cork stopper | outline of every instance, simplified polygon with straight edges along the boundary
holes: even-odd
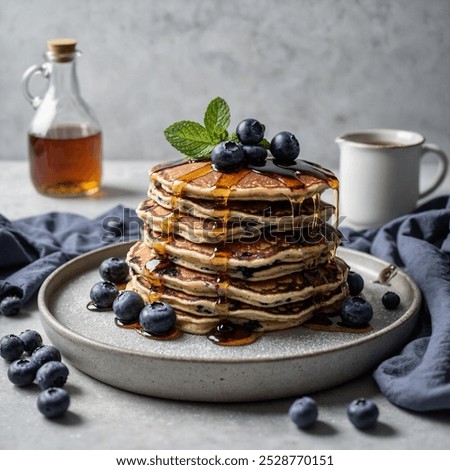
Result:
[[[53,57],[56,62],[67,62],[73,60],[74,55],[76,51],[76,47],[77,43],[76,39],[70,38],[58,38],[56,39],[52,39],[48,41],[48,50],[52,53]]]

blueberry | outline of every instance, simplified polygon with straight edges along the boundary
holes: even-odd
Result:
[[[103,280],[118,284],[124,283],[127,279],[129,274],[129,268],[127,262],[123,259],[118,258],[114,257],[110,257],[102,262],[99,268],[100,275]]]
[[[211,161],[214,168],[219,171],[225,172],[238,170],[243,165],[244,161],[244,152],[241,144],[231,141],[224,141],[215,146],[211,153]]]
[[[364,280],[360,274],[352,271],[349,271],[347,280],[349,289],[349,292],[351,296],[356,296],[361,293],[364,287]]]
[[[20,332],[19,338],[23,341],[25,350],[27,353],[31,354],[37,347],[42,346],[43,342],[41,335],[37,331],[28,329],[21,333]]]
[[[255,119],[249,118],[244,120],[239,123],[236,129],[236,134],[240,142],[245,145],[254,145],[259,143],[263,139],[265,130],[265,126]]]
[[[0,314],[7,316],[13,316],[17,315],[20,311],[22,307],[22,300],[17,296],[6,296],[1,300],[0,305]]]
[[[13,362],[9,365],[7,375],[8,373],[8,379],[14,384],[18,386],[23,386],[30,385],[35,379],[38,368],[36,364],[28,358],[20,359]]]
[[[291,420],[300,428],[304,429],[310,427],[317,421],[318,415],[318,408],[316,403],[314,399],[310,397],[306,396],[301,398],[294,401],[289,410],[288,414]]]
[[[51,361],[61,361],[61,355],[58,349],[51,345],[44,345],[39,347],[34,350],[31,356],[31,361],[35,363],[39,369],[44,364]]]
[[[176,315],[174,309],[166,303],[162,302],[154,302],[145,306],[140,313],[139,320],[140,324],[145,331],[152,334],[159,335],[167,333],[174,328],[176,320]]]
[[[45,390],[40,393],[37,402],[37,406],[40,412],[49,418],[55,418],[60,416],[64,414],[67,410],[70,404],[70,396],[68,392],[62,388],[52,387]]]
[[[296,137],[292,133],[284,131],[275,135],[271,141],[270,148],[271,152],[275,159],[281,163],[292,163],[298,156],[300,152],[300,145]]]
[[[398,294],[397,294],[393,292],[389,291],[384,294],[382,298],[382,302],[386,309],[391,310],[395,309],[399,306],[400,302],[400,298]]]
[[[267,150],[260,146],[249,146],[245,145],[243,148],[246,163],[252,165],[259,166],[263,165],[266,159],[267,155]]]
[[[367,324],[372,319],[373,315],[373,308],[371,304],[361,297],[356,296],[348,298],[343,302],[340,313],[341,317],[343,323],[350,326],[359,326]]]
[[[25,350],[25,346],[22,340],[16,335],[11,334],[2,337],[0,341],[0,354],[2,358],[8,361],[14,361],[20,358]]]
[[[51,387],[63,387],[67,380],[68,374],[69,376],[69,371],[65,364],[59,361],[49,361],[44,364],[37,370],[36,377],[36,381],[41,390],[44,390]]]
[[[140,312],[144,307],[145,303],[141,296],[136,292],[124,290],[115,299],[112,306],[115,315],[117,319],[124,323],[129,323],[133,322],[138,321]]]
[[[376,424],[379,414],[378,408],[374,402],[368,399],[361,398],[353,401],[348,405],[347,410],[347,415],[349,419],[354,426],[359,429],[366,429],[372,427]]]
[[[114,300],[117,296],[119,292],[116,286],[112,282],[106,281],[101,281],[93,285],[90,291],[90,298],[97,308],[111,308]]]

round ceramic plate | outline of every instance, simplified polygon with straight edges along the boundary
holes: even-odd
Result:
[[[381,270],[387,267],[387,263],[367,254],[340,248],[338,253],[351,267],[365,278],[364,296],[373,304],[375,314],[371,323],[373,330],[363,333],[316,331],[302,327],[276,332],[267,333],[251,345],[230,347],[218,346],[203,336],[184,334],[178,339],[170,341],[158,341],[143,337],[133,330],[122,329],[115,325],[112,312],[93,312],[86,309],[91,286],[100,280],[98,268],[102,260],[111,256],[124,257],[131,244],[125,243],[107,247],[76,258],[58,269],[45,281],[40,291],[38,301],[45,330],[52,342],[73,365],[90,376],[119,388],[142,394],[173,399],[222,402],[229,401],[249,401],[278,398],[309,393],[345,382],[375,367],[380,361],[399,350],[411,334],[421,302],[420,291],[411,278],[401,271],[391,280],[389,286],[375,283]],[[402,300],[398,309],[389,311],[382,306],[381,297],[388,289],[397,292]]]

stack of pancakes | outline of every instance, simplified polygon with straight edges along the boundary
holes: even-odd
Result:
[[[258,331],[278,330],[300,325],[316,313],[336,311],[347,294],[347,265],[334,254],[339,240],[338,231],[327,223],[332,215],[336,216],[334,207],[321,201],[321,195],[327,188],[337,190],[338,184],[334,175],[320,166],[301,161],[287,168],[275,165],[269,158],[264,166],[245,168],[232,173],[222,173],[213,169],[209,161],[194,162],[182,161],[158,166],[151,170],[148,198],[139,205],[137,212],[144,223],[142,239],[132,246],[127,257],[131,273],[128,287],[140,293],[146,302],[165,301],[176,310],[178,328],[189,333],[206,334],[224,320]]]

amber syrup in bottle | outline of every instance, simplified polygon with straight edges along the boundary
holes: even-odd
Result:
[[[80,95],[76,69],[76,60],[80,53],[76,48],[76,39],[55,39],[48,42],[48,50],[45,55],[47,61],[43,65],[30,67],[25,73],[23,79],[23,89],[25,96],[36,110],[28,134],[28,143],[31,181],[40,193],[52,196],[83,196],[95,194],[100,188],[102,172],[102,136],[100,126],[92,110]],[[38,73],[49,80],[49,85],[43,98],[32,95],[29,90],[30,79]]]

